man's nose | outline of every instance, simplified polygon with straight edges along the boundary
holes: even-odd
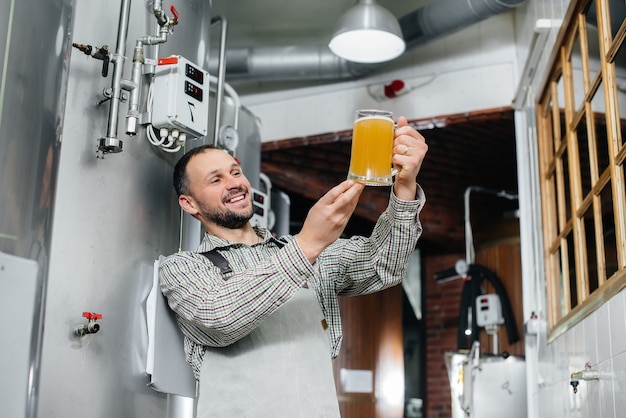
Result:
[[[240,188],[243,183],[243,181],[242,177],[229,176],[227,179],[227,183],[226,187],[229,189],[233,189]]]

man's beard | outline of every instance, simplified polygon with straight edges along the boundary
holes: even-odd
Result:
[[[238,229],[244,227],[253,216],[253,210],[251,207],[248,212],[242,213],[235,212],[227,209],[227,210],[222,211],[214,209],[213,210],[209,209],[201,208],[201,213],[205,220],[212,222],[218,226],[230,229]]]

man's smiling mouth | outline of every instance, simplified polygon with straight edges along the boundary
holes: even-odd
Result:
[[[244,200],[245,196],[246,195],[238,195],[226,201],[228,203],[236,203],[242,200]]]

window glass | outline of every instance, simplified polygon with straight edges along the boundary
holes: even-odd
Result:
[[[583,66],[581,57],[580,38],[577,36],[574,42],[573,48],[572,48],[570,60],[571,64],[572,78],[574,98],[574,103],[575,109],[580,109],[584,103],[585,93],[585,87],[583,75]]]
[[[545,130],[546,134],[550,135],[550,139],[554,137],[554,122],[559,123],[559,121],[554,121],[552,117],[552,108],[553,102],[551,98],[547,103],[546,110],[546,116],[541,118],[544,123]],[[554,157],[554,153],[555,147],[554,141],[550,141],[552,142],[551,146],[545,146],[541,147],[542,157],[544,162],[548,163],[552,161]]]
[[[564,207],[561,208],[563,212],[565,217],[562,221],[567,222],[571,217],[571,211],[572,207],[570,187],[570,176],[568,158],[568,151],[566,147],[565,151],[560,159],[562,166],[562,180],[559,185],[564,196],[564,202],[563,200]]]
[[[614,38],[616,34],[623,22],[626,17],[626,2],[619,0],[612,0],[608,2],[609,6],[610,20],[612,39]]]
[[[598,277],[598,264],[596,246],[596,241],[595,224],[593,210],[593,205],[590,205],[583,215],[585,242],[586,247],[589,284],[589,294],[593,293],[598,287],[599,280]]]
[[[591,192],[592,184],[590,161],[587,130],[587,125],[585,122],[585,118],[583,117],[577,127],[576,131],[576,135],[578,143],[578,148],[580,164],[580,169],[582,190],[581,190],[583,198]]]
[[[567,254],[568,272],[567,283],[569,286],[570,308],[571,309],[575,308],[578,304],[577,279],[577,275],[575,261],[575,253],[573,232],[571,230],[567,235],[566,239],[567,247]]]
[[[607,280],[618,270],[616,238],[615,229],[615,223],[613,203],[612,192],[612,183],[609,181],[602,190],[600,194],[602,221],[603,225],[602,225],[604,244],[606,275]]]
[[[546,205],[548,210],[545,216],[549,217],[550,227],[551,225],[550,231],[554,231],[554,235],[547,238],[551,242],[555,239],[559,229],[560,222],[558,220],[556,200],[554,200]],[[554,170],[546,183],[546,187],[550,189],[548,192],[551,196],[556,197],[557,185],[556,175]]]
[[[619,48],[615,57],[615,61],[617,76],[617,110],[620,117],[620,123],[619,127],[621,130],[621,146],[625,146],[626,126],[626,44],[622,43],[621,47]]]
[[[566,273],[563,267],[563,261],[567,254],[567,247],[564,245],[559,246],[558,260],[559,270],[554,277],[559,279],[558,295],[558,302],[560,307],[561,307],[560,311],[559,318],[566,316],[570,309],[569,290],[569,286],[566,280]]]
[[[561,141],[566,132],[566,123],[564,109],[565,104],[564,95],[564,85],[562,73],[557,80],[557,98],[555,98],[559,111],[558,114],[558,126],[560,127],[559,136],[555,135],[555,148],[559,148],[558,147]]]
[[[598,29],[595,14],[595,2],[591,2],[591,6],[586,14],[586,20],[585,18],[586,25],[585,27],[587,39],[588,62],[589,64],[590,77],[591,81],[601,69],[601,61],[600,57]],[[593,14],[590,16],[589,10],[593,10]]]
[[[598,89],[594,94],[591,105],[594,119],[595,135],[595,149],[597,157],[597,166],[600,176],[609,167],[608,140],[606,125],[604,98],[604,84],[601,82]]]

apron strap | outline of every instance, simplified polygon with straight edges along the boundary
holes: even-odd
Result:
[[[223,277],[233,272],[233,271],[229,263],[222,254],[217,251],[217,248],[213,248],[213,249],[205,252],[199,253],[208,258],[215,266],[219,268]],[[279,240],[275,240],[275,242],[279,248],[282,248],[286,243]]]
[[[232,273],[232,269],[230,265],[223,255],[218,252],[216,248],[209,251],[201,253],[201,254],[209,259],[214,265],[220,269],[223,276]]]

